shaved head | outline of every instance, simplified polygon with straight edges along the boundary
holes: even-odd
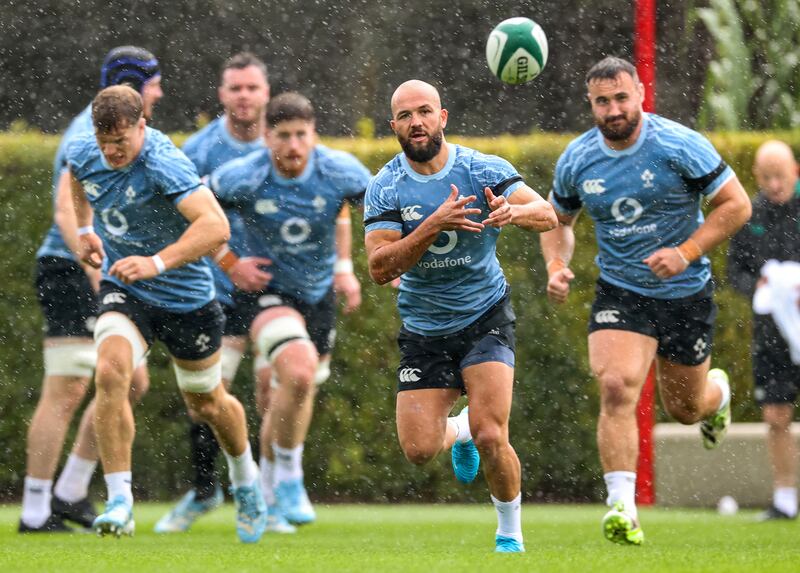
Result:
[[[770,201],[781,204],[787,202],[794,196],[798,181],[798,166],[791,148],[785,143],[774,139],[761,144],[756,153],[753,170],[758,186],[765,197]]]
[[[393,117],[400,107],[406,107],[402,104],[410,100],[416,101],[423,100],[427,102],[437,109],[441,109],[441,99],[438,90],[432,85],[420,80],[408,80],[400,85],[393,94],[391,100],[391,109]]]
[[[769,140],[761,145],[756,152],[755,161],[755,168],[766,163],[779,162],[785,162],[794,165],[796,162],[794,155],[789,145],[781,141],[775,140]]]
[[[419,80],[410,80],[401,84],[394,92],[391,99],[392,117],[390,124],[407,158],[423,169],[437,169],[442,160],[446,160],[447,155],[446,148],[443,148],[444,140],[443,130],[447,123],[448,111],[441,108],[441,99],[438,91],[434,86]],[[430,164],[423,168],[420,164]]]

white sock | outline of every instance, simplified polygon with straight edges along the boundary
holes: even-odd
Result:
[[[720,404],[717,411],[721,410],[729,404],[731,396],[730,385],[723,382],[722,378],[711,375],[708,378],[708,380],[716,384],[720,388],[721,392],[721,399]]]
[[[80,457],[73,453],[71,453],[68,458],[63,470],[54,488],[54,493],[58,498],[71,503],[77,502],[87,497],[89,485],[91,481],[92,476],[97,465],[97,461],[87,460]]]
[[[45,480],[26,476],[24,480],[24,485],[21,520],[29,527],[41,527],[47,520],[51,513],[51,498],[52,480]]]
[[[626,512],[636,518],[638,513],[635,503],[636,479],[637,476],[635,472],[621,471],[615,471],[604,474],[604,478],[608,491],[607,506],[613,506],[616,502],[621,501],[625,508]]]
[[[230,480],[233,487],[251,486],[257,478],[259,480],[259,471],[252,455],[250,444],[248,443],[244,452],[238,456],[234,456],[230,454],[223,449],[223,452],[227,460]]]
[[[521,492],[513,500],[505,502],[499,500],[493,496],[490,496],[496,510],[498,519],[498,526],[495,534],[505,537],[513,538],[521,543],[523,539],[521,528]]]
[[[469,425],[468,410],[465,408],[459,415],[447,418],[447,424],[455,429],[456,435],[455,441],[458,443],[465,443],[472,439]]]
[[[268,506],[273,506],[276,502],[273,483],[274,479],[274,462],[270,460],[265,456],[261,456],[259,461],[261,481],[263,496],[265,501]]]
[[[798,512],[798,505],[797,488],[791,487],[778,487],[774,489],[773,500],[773,505],[782,512],[792,517],[796,516]]]
[[[301,444],[293,448],[285,448],[278,446],[276,442],[273,442],[274,461],[275,475],[274,482],[277,483],[302,479],[304,475],[302,467],[302,459],[304,444]]]
[[[129,505],[133,506],[132,483],[132,471],[123,471],[106,474],[104,476],[108,492],[108,500],[111,501],[121,495]]]

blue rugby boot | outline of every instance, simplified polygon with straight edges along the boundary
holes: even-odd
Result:
[[[188,491],[171,511],[162,517],[157,523],[154,528],[155,533],[176,533],[188,531],[194,522],[201,516],[220,506],[224,500],[224,495],[221,488],[217,487],[211,497],[201,500],[196,499],[196,491],[193,489]]]
[[[237,512],[236,519],[236,530],[240,540],[245,543],[255,543],[259,541],[265,531],[267,524],[267,508],[260,485],[260,480],[256,479],[251,486],[243,486],[232,488],[232,492]]]
[[[267,506],[267,518],[266,533],[292,534],[297,532],[297,528],[289,522],[280,510],[277,504]]]
[[[495,541],[496,543],[495,553],[524,553],[525,549],[523,543],[513,538],[499,535],[496,535]]]
[[[456,479],[462,483],[467,484],[471,483],[477,475],[480,463],[480,458],[479,453],[472,439],[462,443],[455,442],[451,449],[451,457],[453,469]],[[465,407],[462,411],[456,418],[457,424],[468,424],[468,407]]]
[[[275,495],[280,511],[291,524],[296,525],[303,525],[313,523],[316,519],[316,515],[309,499],[302,479],[279,482],[275,489]]]
[[[123,496],[120,495],[111,500],[106,504],[104,512],[95,519],[92,526],[99,536],[114,535],[118,538],[123,535],[134,536],[135,526],[132,511],[132,507]]]

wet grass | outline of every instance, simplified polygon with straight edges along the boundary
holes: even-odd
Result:
[[[319,521],[292,535],[267,535],[256,545],[242,545],[235,537],[232,506],[228,505],[198,522],[190,533],[168,536],[152,534],[153,524],[169,506],[162,504],[140,504],[136,505],[137,533],[133,539],[98,538],[89,534],[41,536],[16,534],[19,507],[0,506],[0,572],[9,573],[28,571],[57,571],[162,572],[366,571],[439,572],[507,571],[578,572],[591,571],[626,572],[769,572],[800,570],[800,522],[754,524],[754,512],[742,512],[732,517],[719,517],[715,512],[699,510],[645,509],[640,513],[647,539],[643,547],[621,547],[602,539],[598,522],[606,509],[597,506],[525,505],[524,528],[526,555],[493,555],[494,512],[488,504],[471,506],[435,505],[348,505],[318,506]]]

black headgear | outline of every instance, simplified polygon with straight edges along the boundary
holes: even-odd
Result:
[[[101,71],[100,87],[104,88],[115,85],[126,84],[141,93],[144,85],[148,80],[160,75],[158,61],[153,54],[142,48],[134,46],[122,46],[112,49],[105,57]]]

